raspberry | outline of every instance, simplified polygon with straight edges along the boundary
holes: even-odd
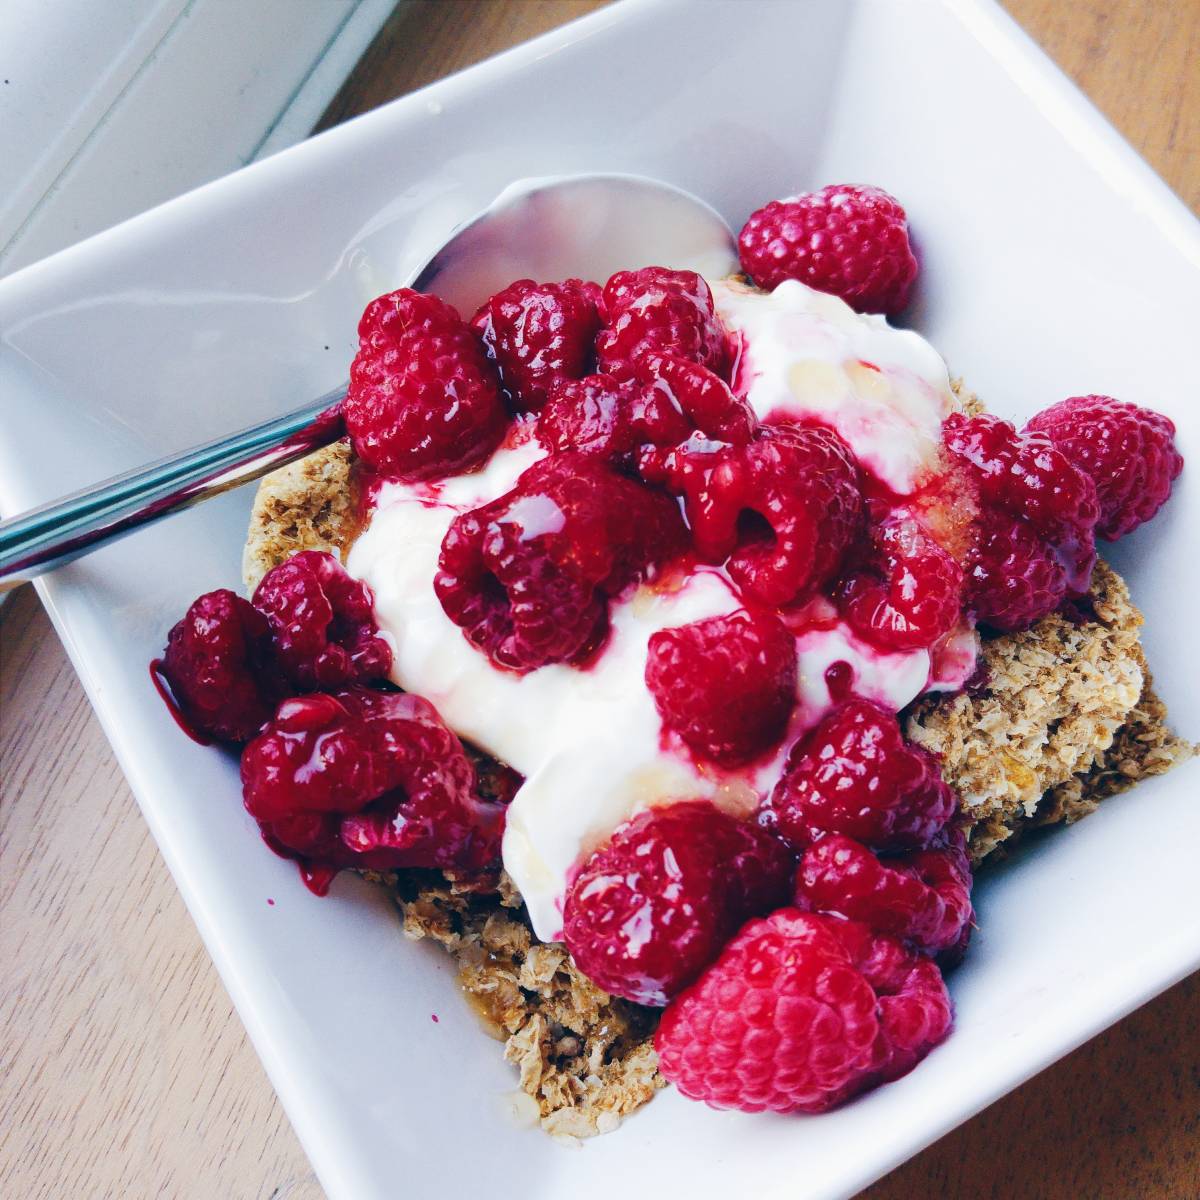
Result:
[[[745,400],[735,396],[727,383],[706,367],[674,354],[648,353],[640,358],[634,366],[637,379],[650,386],[657,385],[688,418],[694,427],[709,438],[733,444],[743,444],[750,441],[758,425],[756,415]],[[675,441],[680,442],[686,438],[686,434]]]
[[[831,712],[792,749],[786,769],[760,813],[760,820],[799,852],[825,834],[843,834],[882,851],[925,847],[952,816],[956,805],[955,795],[942,779],[934,756],[904,741],[896,717],[878,704],[853,697]]]
[[[938,966],[890,937],[876,933],[857,921],[841,920],[832,927],[853,962],[877,994],[880,1031],[875,1043],[872,1066],[866,1075],[855,1082],[846,1097],[905,1075],[950,1033],[953,1021],[953,1008]]]
[[[957,562],[912,518],[891,518],[873,529],[873,539],[880,570],[860,572],[846,580],[839,597],[846,621],[861,637],[886,651],[904,651],[930,647],[953,628],[959,617],[962,603],[963,573]]]
[[[797,700],[798,670],[795,640],[773,613],[740,611],[657,632],[649,639],[645,678],[665,728],[675,731],[696,754],[727,767],[738,766],[766,752],[781,740]]]
[[[380,636],[373,615],[373,597],[366,585],[353,579],[329,553],[303,550],[266,573],[253,596],[253,604],[270,622],[278,660],[291,681],[302,690],[328,690],[384,678],[391,668],[392,654],[388,643]]]
[[[266,619],[245,600],[226,588],[200,596],[170,632],[159,670],[170,686],[181,713],[196,731],[237,744],[253,737],[271,716],[276,702],[283,690],[273,663],[270,632]]]
[[[740,534],[740,544],[730,555],[726,569],[741,589],[765,604],[783,605],[824,584],[836,575],[846,552],[860,535],[862,524],[862,498],[859,471],[853,455],[837,435],[824,427],[765,426],[758,440],[740,449],[741,476],[727,489],[718,474],[711,497],[715,507],[703,516],[709,530],[729,521],[727,536]]]
[[[353,688],[330,694],[315,694],[284,701],[265,730],[243,751],[241,769],[245,806],[274,846],[317,867],[391,869],[403,867],[480,870],[498,860],[504,809],[475,797],[473,771],[460,743],[427,701],[415,695]]]
[[[523,673],[553,662],[580,661],[598,645],[607,630],[607,600],[683,548],[687,535],[673,500],[619,474],[600,460],[580,453],[562,453],[540,461],[524,472],[511,492],[455,518],[443,541],[434,588],[446,613],[496,665]]]
[[[727,443],[749,442],[758,422],[746,402],[734,396],[727,384],[707,368],[675,355],[648,353],[636,362],[635,379],[622,382],[609,375],[593,375],[579,380],[558,382],[552,387],[548,402],[539,415],[536,432],[539,441],[550,450],[575,449],[629,464],[635,451],[643,447],[669,448],[687,440],[696,430]]]
[[[1100,395],[1070,397],[1036,415],[1025,427],[1026,432],[1044,433],[1074,463],[1091,477],[1097,488],[1100,510],[1097,534],[1113,542],[1153,517],[1170,495],[1171,485],[1183,469],[1183,459],[1174,445],[1175,425],[1160,413]]]
[[[1095,559],[1094,530],[1099,514],[1096,488],[1090,477],[1072,463],[1042,432],[1019,434],[1011,424],[989,415],[970,417],[953,413],[944,424],[945,445],[973,471],[983,508],[994,507],[1028,521],[1033,530],[1053,548],[1066,573],[1068,588],[1077,594],[1086,591]]]
[[[686,440],[692,431],[691,425],[676,402],[664,390],[643,387],[631,382],[622,383],[606,375],[592,375],[579,380],[560,382],[551,387],[549,400],[539,414],[536,427],[537,440],[550,451],[575,450],[624,462],[642,445],[670,446]]]
[[[487,360],[479,340],[452,307],[435,297],[402,288],[369,303],[359,324],[360,347],[351,368],[351,381],[342,411],[356,454],[382,474],[412,480],[449,475],[485,461],[502,439],[508,423],[495,366]]]
[[[823,838],[805,850],[796,878],[795,904],[803,909],[842,916],[865,923],[874,930],[908,942],[922,952],[935,953],[957,944],[973,915],[970,899],[971,875],[962,844],[933,849],[883,861],[862,844],[838,833]]]
[[[707,971],[666,1009],[655,1036],[661,1073],[686,1096],[719,1108],[778,1112],[823,1111],[866,1088],[906,1072],[950,1031],[952,1009],[937,967],[855,923],[784,908],[766,918],[748,922]]]
[[[658,266],[648,266],[640,269],[620,271],[611,276],[602,289],[599,310],[602,322],[609,323],[622,311],[643,306],[663,292],[677,293],[691,299],[699,311],[713,312],[711,292],[702,276],[692,271],[671,269]]]
[[[795,279],[815,289],[838,296],[859,312],[896,314],[906,306],[911,286],[917,274],[917,263],[910,245],[905,211],[894,198],[881,189],[865,186],[835,185],[791,199],[771,202],[752,214],[738,236],[741,266],[759,287],[770,291],[787,279]]]
[[[600,312],[604,327],[595,341],[598,369],[622,381],[634,378],[636,361],[649,352],[665,352],[696,362],[723,376],[728,366],[728,339],[715,310],[710,289],[702,277],[692,271],[672,271],[658,266],[617,273],[607,282],[602,294]]]
[[[743,921],[787,901],[793,859],[780,842],[755,826],[740,822],[703,801],[687,801],[645,811],[617,829],[610,841],[586,861],[568,891],[564,911],[564,939],[579,969],[607,992],[642,1004],[663,1006],[715,959],[725,942]]]
[[[1027,628],[1059,607],[1067,591],[1067,576],[1059,557],[1033,530],[1027,522],[1000,512],[986,511],[980,514],[977,541],[969,556],[967,578],[967,604],[974,612],[979,623],[999,631],[1008,632]]]
[[[769,606],[784,606],[829,581],[837,572],[846,552],[859,536],[863,521],[861,479],[853,455],[837,435],[822,426],[764,425],[751,444],[731,447],[695,439],[674,451],[644,453],[639,460],[644,478],[663,483],[683,496],[696,550],[704,559],[719,563],[728,557],[728,573],[750,599]]]
[[[601,290],[596,284],[571,278],[561,283],[538,284],[527,278],[515,282],[486,301],[470,322],[482,338],[499,370],[500,378],[516,411],[536,411],[545,404],[551,385],[557,380],[578,379],[586,374],[592,361],[594,341],[600,327],[597,305]]]
[[[1036,531],[1054,542],[1094,527],[1099,514],[1095,487],[1084,472],[1072,464],[1047,436],[1038,432],[1019,434],[1011,423],[986,414],[970,417],[954,412],[944,423],[945,442],[950,451],[973,467],[983,502],[1027,519]]]

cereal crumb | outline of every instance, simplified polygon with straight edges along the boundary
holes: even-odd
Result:
[[[663,1086],[651,1040],[658,1013],[607,995],[578,972],[562,945],[536,942],[523,909],[504,904],[507,888],[491,893],[461,891],[429,872],[400,872],[376,878],[387,882],[400,909],[405,933],[412,938],[433,938],[457,959],[460,987],[485,1024],[504,1040],[504,1056],[518,1070],[520,1091],[536,1105],[539,1123],[550,1134],[578,1139],[611,1130]]]

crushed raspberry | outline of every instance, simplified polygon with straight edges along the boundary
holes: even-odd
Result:
[[[331,554],[319,551],[303,551],[268,571],[255,591],[252,603],[269,621],[279,663],[292,682],[301,690],[328,690],[385,678],[391,667],[392,650],[380,635],[373,616],[373,597],[366,585],[352,578]]]
[[[947,420],[944,427],[946,446],[961,459],[974,467],[982,501],[1028,520],[1035,530],[1052,542],[1094,528],[1099,512],[1095,487],[1088,476],[1055,447],[1047,436],[1038,432],[1019,434],[1011,423],[987,414],[970,417],[955,412]]]
[[[499,371],[501,382],[511,398],[511,407],[517,411],[535,411],[543,407],[554,381],[580,379],[591,369],[594,341],[601,325],[597,311],[600,289],[596,284],[571,278],[561,283],[538,284],[528,278],[514,282],[488,300],[470,322],[482,338]]]
[[[170,631],[159,669],[171,689],[182,716],[197,731],[227,742],[240,743],[254,737],[272,714],[275,704],[284,691],[273,657],[270,630],[266,619],[245,600],[226,588],[200,596]]]
[[[389,869],[405,867],[481,870],[498,860],[504,809],[479,800],[474,791],[474,773],[461,745],[428,702],[417,696],[355,687],[331,694],[315,694],[284,701],[264,731],[243,751],[241,769],[245,805],[273,847],[316,867]]]
[[[716,1107],[748,1111],[821,1112],[878,1083],[905,1073],[950,1032],[952,1008],[936,965],[854,923],[783,907],[766,918],[748,922],[707,971],[666,1009],[655,1038],[661,1073],[686,1096]]]
[[[725,766],[741,765],[769,750],[781,740],[797,700],[797,652],[794,638],[773,613],[739,611],[656,632],[649,640],[645,679],[665,727],[677,733],[696,754]]]
[[[913,519],[900,517],[887,520],[872,530],[876,560],[875,569],[859,572],[847,579],[840,590],[840,601],[847,622],[861,637],[887,652],[928,648],[952,630],[959,617],[962,603],[963,573],[957,562]]]
[[[608,281],[601,296],[600,315],[604,326],[595,341],[598,370],[621,380],[633,379],[638,360],[648,353],[663,351],[703,365],[723,377],[728,367],[728,338],[715,311],[712,294],[705,280],[693,271],[672,271],[659,267],[649,267],[634,271],[619,272]]]
[[[382,475],[411,480],[444,476],[484,462],[503,438],[508,422],[495,366],[488,360],[478,339],[453,308],[438,298],[401,288],[368,304],[359,325],[360,346],[351,368],[350,386],[343,408],[347,429],[357,455]]]
[[[942,779],[935,758],[925,750],[905,742],[895,715],[874,702],[854,697],[839,706],[803,737],[791,751],[786,769],[760,813],[760,821],[799,851],[828,834],[842,834],[882,851],[925,847],[952,817],[956,804],[955,794]]]
[[[965,563],[975,537],[975,521],[980,509],[975,469],[947,452],[939,454],[936,472],[922,480],[918,491],[904,501],[906,513],[913,516],[941,547],[951,554],[961,568]],[[893,502],[892,497],[882,496],[875,502],[885,507],[877,519],[886,519],[887,509]]]
[[[747,401],[734,395],[728,384],[707,367],[674,354],[648,353],[640,358],[635,365],[636,377],[646,385],[662,389],[674,404],[682,410],[696,430],[712,439],[732,444],[743,444],[750,441],[758,425],[757,418]],[[686,434],[675,441],[682,442],[690,433]]]
[[[647,810],[617,829],[610,841],[587,860],[568,891],[564,912],[564,939],[579,969],[607,992],[642,1004],[663,1006],[715,959],[725,942],[745,919],[770,910],[787,899],[793,859],[780,842],[754,826],[737,821],[705,802],[693,801]]]
[[[1078,594],[1086,591],[1095,559],[1094,531],[1099,515],[1096,487],[1089,476],[1069,460],[1045,434],[1037,432],[1019,434],[1011,424],[989,414],[972,417],[952,413],[943,426],[946,447],[972,470],[983,508],[999,508],[1010,515],[1023,518],[1041,538],[1053,548],[1064,569],[1068,589]]]
[[[905,308],[918,267],[909,240],[906,213],[899,203],[883,190],[868,186],[835,185],[791,199],[769,203],[752,214],[738,236],[741,266],[759,287],[770,291],[787,279],[796,279],[814,289],[839,296],[859,312],[895,314]]]
[[[874,930],[909,943],[923,952],[935,953],[957,945],[973,914],[970,898],[971,876],[962,845],[931,849],[883,861],[863,844],[837,833],[822,838],[806,850],[797,873],[795,903],[803,909],[841,916],[864,923]]]
[[[1067,575],[1058,554],[1034,532],[1028,522],[997,511],[986,511],[980,514],[977,541],[969,556],[966,584],[967,604],[980,624],[999,631],[1008,632],[1027,628],[1059,607],[1067,591]]]
[[[864,522],[860,473],[852,454],[837,435],[824,427],[776,424],[763,426],[753,442],[741,447],[694,439],[675,450],[643,453],[638,460],[644,478],[662,484],[683,497],[695,547],[701,557],[717,564],[728,558],[727,572],[750,599],[772,607],[789,604],[828,582],[837,572],[848,549],[858,540]]]
[[[645,387],[633,382],[619,382],[608,375],[593,375],[577,380],[560,382],[551,389],[549,400],[539,414],[536,427],[537,440],[550,451],[576,450],[627,464],[640,446],[672,446],[687,439],[692,432],[692,425],[678,405],[665,390]]]
[[[1059,450],[1091,478],[1096,485],[1100,509],[1098,535],[1114,542],[1153,517],[1170,496],[1172,483],[1182,471],[1183,459],[1174,445],[1175,426],[1169,418],[1151,410],[1100,395],[1070,397],[1041,412],[1028,422],[1024,431],[1047,435]]]
[[[624,477],[597,458],[578,453],[564,453],[545,458],[524,472],[510,493],[455,518],[444,538],[434,588],[446,613],[496,665],[523,673],[550,663],[582,660],[600,643],[607,629],[608,599],[684,548],[687,536],[676,504],[669,497]]]

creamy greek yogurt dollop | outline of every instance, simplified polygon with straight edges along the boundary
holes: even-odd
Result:
[[[373,590],[377,623],[394,648],[393,682],[432,701],[452,729],[526,776],[507,814],[502,860],[526,902],[538,938],[549,941],[561,937],[562,905],[575,866],[622,822],[645,807],[701,797],[745,816],[778,779],[791,741],[822,718],[832,705],[825,673],[836,662],[849,663],[852,691],[897,711],[925,690],[958,687],[974,668],[974,635],[961,630],[953,654],[940,654],[936,669],[927,650],[882,654],[836,620],[798,635],[799,696],[790,730],[772,761],[732,772],[697,763],[666,739],[644,676],[648,640],[654,632],[737,610],[741,600],[721,572],[703,569],[670,584],[639,586],[611,602],[611,637],[587,670],[551,664],[522,676],[497,669],[446,616],[432,588],[441,542],[455,515],[502,495],[544,452],[533,440],[497,451],[484,469],[437,483],[382,485],[365,529],[350,551],[346,568]],[[767,296],[729,282],[712,284],[718,313],[741,341],[740,376],[759,417],[809,417],[832,425],[871,471],[898,495],[912,492],[935,464],[941,423],[952,407],[946,365],[916,334],[892,329],[882,318],[856,315],[844,302],[789,282]]]
[[[729,280],[712,283],[715,305],[727,328],[741,336],[743,360],[738,375],[749,382],[747,398],[760,418],[812,419],[835,429],[865,467],[898,495],[909,495],[936,464],[942,421],[952,412],[953,398],[945,363],[929,343],[914,332],[892,328],[883,316],[857,314],[842,299],[814,290],[797,281],[786,281],[766,295]]]

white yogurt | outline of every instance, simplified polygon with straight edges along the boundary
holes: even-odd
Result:
[[[673,592],[640,586],[611,605],[611,638],[588,670],[553,664],[521,676],[496,669],[446,616],[432,586],[442,539],[455,514],[501,495],[544,453],[533,442],[497,452],[484,470],[431,485],[385,484],[366,528],[350,552],[346,567],[374,591],[376,620],[394,648],[393,682],[430,700],[452,728],[527,777],[508,810],[503,861],[527,904],[538,938],[555,941],[561,934],[563,901],[574,865],[628,817],[649,806],[702,796],[743,814],[780,776],[789,736],[772,762],[736,773],[702,767],[664,745],[660,720],[643,681],[648,641],[653,632],[736,610],[741,604],[724,576],[702,569]],[[949,394],[944,364],[924,342],[797,284],[785,284],[767,298],[718,283],[713,290],[726,323],[743,333],[756,375],[749,397],[762,416],[780,410],[819,414],[835,426],[853,448],[895,491],[909,490],[930,461]],[[929,686],[955,686],[960,679],[933,679],[927,651],[882,655],[840,623],[798,636],[799,695],[792,736],[813,725],[831,706],[825,670],[839,660],[851,665],[854,691],[898,711]],[[532,500],[525,518],[541,531],[563,519],[553,503]],[[882,387],[860,385],[853,369],[860,358],[876,364]],[[965,655],[941,656],[957,673],[970,674]],[[813,382],[822,369],[837,383],[832,393]]]
[[[834,428],[865,466],[897,494],[908,495],[936,464],[942,420],[952,411],[953,399],[945,363],[933,348],[916,333],[892,328],[882,316],[856,314],[842,299],[813,290],[796,281],[786,281],[767,296],[734,283],[723,280],[712,285],[716,309],[729,329],[743,335],[743,370],[751,381],[746,396],[760,418],[784,415],[817,420]]]

